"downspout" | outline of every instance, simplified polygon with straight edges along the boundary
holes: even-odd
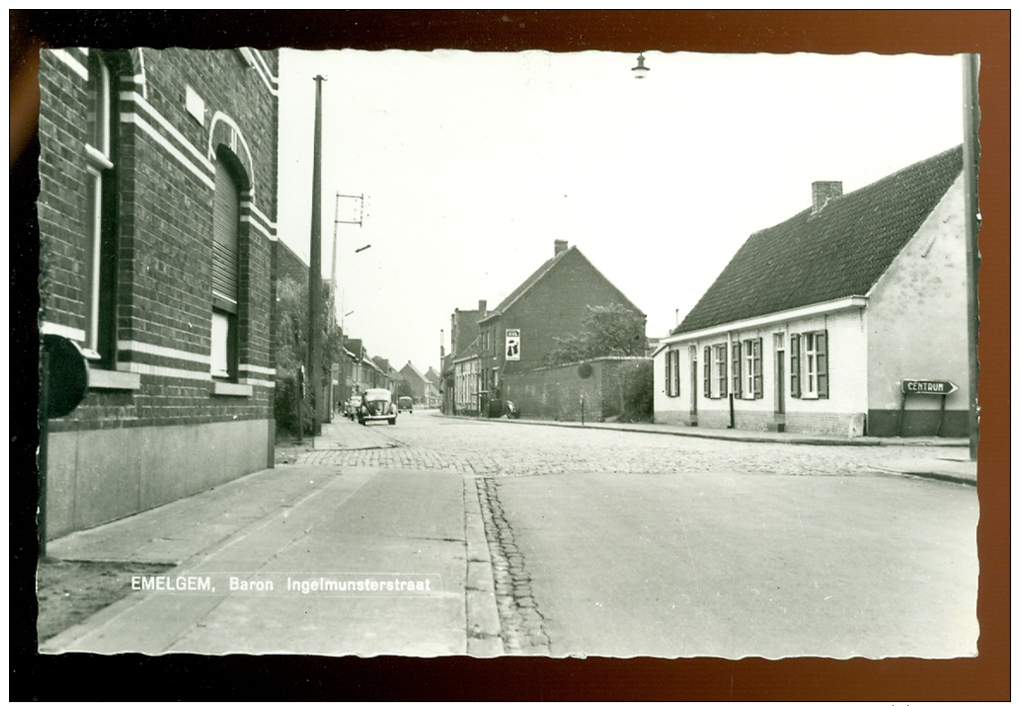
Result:
[[[724,377],[728,382],[727,386],[729,407],[729,424],[727,428],[731,429],[735,429],[735,420],[734,399],[732,375],[733,367],[732,362],[732,332],[727,332],[726,354],[725,356],[726,364],[724,372]]]

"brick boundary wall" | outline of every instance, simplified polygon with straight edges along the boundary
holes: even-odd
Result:
[[[563,421],[581,421],[581,399],[584,398],[584,418],[588,421],[604,421],[623,413],[623,401],[627,393],[625,380],[636,369],[643,369],[650,379],[652,374],[651,359],[638,357],[606,357],[586,361],[592,368],[590,378],[581,378],[578,371],[583,362],[539,368],[527,372],[507,374],[504,378],[504,399],[516,402],[523,418],[548,419]]]

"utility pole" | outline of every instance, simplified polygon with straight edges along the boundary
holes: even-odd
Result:
[[[978,54],[963,54],[964,118],[963,165],[965,192],[965,223],[967,287],[967,313],[969,364],[969,433],[970,459],[977,461],[978,429],[978,377],[979,371],[978,348],[978,273],[980,257],[978,245],[978,232],[980,221],[977,187],[977,171],[980,149],[978,139],[980,112],[978,102]]]
[[[322,394],[320,382],[321,374],[321,309],[322,287],[321,240],[321,160],[322,84],[324,77],[319,75],[313,78],[316,83],[316,97],[315,110],[311,229],[310,260],[308,283],[309,291],[308,379],[308,388],[311,398],[313,413],[312,436],[319,436],[321,432],[321,410]]]
[[[335,207],[334,228],[332,248],[332,257],[331,278],[330,282],[331,292],[335,303],[336,296],[337,278],[337,249],[338,235],[337,230],[339,222],[339,203],[340,195],[337,191],[335,199]]]

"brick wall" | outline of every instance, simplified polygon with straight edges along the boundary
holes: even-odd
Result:
[[[276,100],[234,51],[201,52],[171,49],[145,50],[139,63],[136,51],[107,54],[109,64],[114,71],[114,127],[111,137],[117,184],[116,233],[116,368],[140,374],[140,389],[130,392],[93,390],[75,413],[53,424],[54,431],[266,418],[271,416],[271,371],[272,241],[265,233],[275,220]],[[39,218],[42,241],[42,321],[80,331],[85,328],[86,194],[86,81],[67,59],[87,68],[87,53],[72,49],[41,53],[40,178]],[[242,382],[254,382],[250,398],[211,396],[212,381],[206,376],[211,343],[212,219],[213,191],[210,187],[210,130],[215,115],[228,115],[244,145],[255,209],[242,209],[240,244],[239,360]],[[188,84],[206,101],[204,124],[192,117],[184,107]],[[132,78],[144,67],[144,87]],[[267,63],[275,66],[275,53],[265,53]],[[118,91],[131,97],[117,100]]]
[[[584,413],[586,421],[601,421],[618,416],[624,411],[624,401],[629,391],[629,383],[635,373],[651,376],[651,360],[646,358],[599,358],[588,362],[592,373],[587,377],[581,377],[580,362],[510,374],[504,378],[504,399],[518,404],[522,418],[551,419],[569,421],[581,421],[581,399],[584,398]]]
[[[93,386],[77,410],[49,425],[57,454],[51,460],[69,484],[62,492],[74,494],[75,517],[91,523],[123,513],[103,506],[103,488],[118,479],[104,479],[103,467],[88,467],[76,450],[90,445],[115,454],[126,442],[122,431],[198,426],[238,425],[248,443],[265,444],[260,456],[248,450],[215,449],[207,455],[221,467],[246,473],[271,463],[273,376],[273,271],[276,211],[277,98],[275,94],[276,52],[256,52],[137,49],[102,53],[111,71],[110,166],[101,173],[110,186],[102,204],[106,288],[101,293],[111,305],[111,353],[105,360],[91,360]],[[90,226],[87,205],[90,159],[87,149],[89,51],[72,48],[40,52],[40,94],[40,322],[43,331],[61,334],[83,344],[87,337]],[[212,318],[212,226],[216,160],[221,144],[239,164],[238,379],[232,389],[211,378]],[[170,469],[193,465],[194,459],[164,451]],[[144,434],[145,443],[160,445],[172,436],[154,430]],[[54,522],[69,529],[82,528],[79,519],[55,518]],[[123,473],[143,478],[146,471],[123,461]],[[188,111],[189,86],[205,108]],[[187,487],[209,487],[200,476]],[[215,445],[216,435],[197,434]],[[60,448],[74,457],[60,458]]]

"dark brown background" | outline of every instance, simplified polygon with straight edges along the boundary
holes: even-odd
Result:
[[[1009,698],[1010,533],[1009,384],[1009,21],[1009,11],[767,11],[489,11],[113,12],[11,11],[11,468],[11,699],[172,699],[176,698],[267,699],[647,699],[778,700],[815,699],[896,701],[927,700],[1003,700]],[[34,566],[36,342],[38,236],[33,204],[38,191],[34,126],[38,97],[35,73],[38,46],[73,46],[219,48],[240,46],[304,48],[413,49],[453,48],[484,51],[553,50],[768,52],[981,54],[981,160],[979,170],[982,263],[979,281],[981,434],[978,491],[982,510],[978,534],[981,565],[978,611],[981,627],[978,658],[957,660],[701,659],[588,659],[504,658],[499,660],[376,658],[235,657],[37,656],[35,640]]]

